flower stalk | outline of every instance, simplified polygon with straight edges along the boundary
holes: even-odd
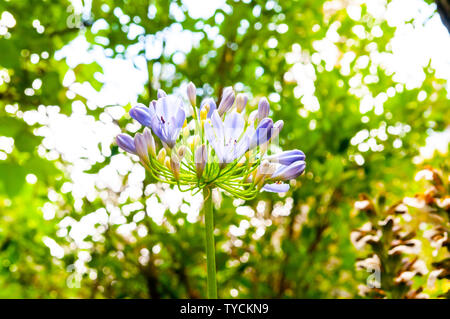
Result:
[[[212,199],[212,189],[209,187],[205,187],[203,190],[204,202],[203,211],[204,209],[205,223],[205,237],[206,247],[207,269],[207,295],[208,299],[218,299],[217,292],[216,272],[215,253],[214,226],[214,219]]]

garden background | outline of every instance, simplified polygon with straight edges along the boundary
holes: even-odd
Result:
[[[114,137],[120,132],[136,132],[142,127],[128,116],[129,109],[138,102],[149,104],[159,88],[184,96],[188,81],[195,83],[199,97],[220,96],[224,87],[232,85],[236,91],[249,93],[249,108],[254,110],[260,97],[267,96],[271,104],[271,117],[285,122],[280,142],[284,149],[298,148],[306,153],[307,169],[286,194],[262,193],[253,201],[234,200],[224,194],[214,193],[219,297],[228,298],[374,298],[449,297],[450,279],[449,234],[449,169],[448,144],[450,140],[450,37],[433,1],[411,0],[249,1],[152,0],[62,1],[1,0],[0,9],[0,298],[205,298],[205,262],[201,194],[193,196],[154,182],[135,158],[117,148]]]

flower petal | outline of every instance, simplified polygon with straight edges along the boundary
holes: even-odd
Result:
[[[280,184],[275,183],[271,184],[267,184],[260,190],[263,191],[279,193],[283,193],[288,191],[290,187],[289,184]]]
[[[233,112],[228,114],[225,118],[224,124],[225,132],[225,143],[233,143],[237,142],[237,141],[241,135],[244,129],[245,124],[245,120],[241,114],[236,112]]]
[[[215,133],[215,131],[212,127],[210,122],[206,121],[204,125],[205,135],[208,141],[212,147],[215,151],[216,154],[219,159],[220,164],[221,163],[225,162],[223,147],[223,143],[218,143]]]
[[[166,96],[157,100],[155,107],[156,113],[158,117],[158,119],[164,122],[166,122],[172,118],[177,112],[179,108],[183,108],[182,101],[174,96]]]
[[[251,137],[254,135],[255,131],[254,127],[249,126],[237,144],[235,148],[235,152],[234,157],[235,159],[239,158],[245,154],[249,148],[250,142]]]
[[[175,116],[173,116],[168,124],[167,123],[168,129],[168,144],[172,144],[172,148],[175,143],[180,133],[185,120],[185,113],[183,109],[179,108]]]
[[[225,138],[224,131],[224,126],[222,121],[217,110],[215,111],[214,111],[211,117],[211,122],[216,136],[217,142],[218,143],[223,145],[224,143],[224,136]]]
[[[139,104],[135,106],[129,111],[130,116],[141,124],[145,126],[151,126],[151,117],[149,112],[149,108],[145,107],[143,104]]]
[[[256,131],[250,141],[249,149],[253,149],[257,146],[261,145],[270,140],[272,132],[273,125],[273,121],[269,118],[264,118],[259,124],[256,129]]]
[[[167,96],[166,92],[164,90],[160,89],[158,89],[157,94],[158,99],[162,98]]]
[[[305,161],[297,161],[287,166],[282,166],[273,174],[271,178],[275,180],[288,180],[297,178],[298,176],[302,174],[305,169],[306,165]]]

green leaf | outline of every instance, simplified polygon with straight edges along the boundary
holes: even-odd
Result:
[[[22,189],[25,182],[26,171],[23,167],[16,164],[10,163],[0,163],[0,183],[1,181],[3,191],[10,197],[13,197],[19,194]]]

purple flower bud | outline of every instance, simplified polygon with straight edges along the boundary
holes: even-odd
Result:
[[[302,174],[305,169],[306,164],[305,161],[301,160],[299,161],[293,162],[293,163],[287,166],[282,166],[272,175],[272,179],[277,180],[288,180],[297,178],[298,176]]]
[[[187,92],[188,98],[192,106],[196,106],[196,89],[195,85],[191,82],[190,81],[187,87]]]
[[[250,150],[260,145],[261,145],[270,140],[272,132],[273,125],[273,121],[269,118],[266,118],[261,121],[257,127],[255,132],[249,143],[249,150]]]
[[[142,104],[139,104],[135,106],[129,111],[130,116],[141,124],[145,126],[150,126],[151,124],[151,119],[149,111],[149,109]]]
[[[172,152],[170,160],[170,166],[176,180],[179,180],[180,174],[180,159],[176,153],[177,152]]]
[[[235,95],[233,89],[230,87],[228,87],[223,90],[222,98],[219,105],[218,110],[220,116],[221,116],[229,110],[230,110],[235,100]]]
[[[157,94],[158,99],[162,98],[167,96],[166,92],[164,90],[160,89],[158,89]]]
[[[197,175],[198,178],[201,178],[202,175],[207,161],[207,149],[205,144],[201,144],[203,145],[198,146],[195,152],[195,163]]]
[[[156,157],[156,148],[154,139],[149,128],[145,127],[147,128],[144,128],[143,136],[144,136],[148,150],[152,156]]]
[[[134,143],[137,155],[143,160],[146,162],[150,161],[149,160],[148,153],[148,149],[145,138],[144,138],[143,134],[137,133],[134,138]]]
[[[267,101],[266,97],[264,97],[260,99],[258,106],[258,111],[257,115],[258,121],[262,121],[264,118],[268,117],[270,108],[268,100]]]
[[[217,108],[215,101],[211,98],[205,98],[201,103],[200,108],[200,112],[204,106],[204,105],[208,104],[209,106],[209,111],[207,115],[207,118],[210,118],[213,113]]]
[[[284,125],[284,121],[280,120],[278,120],[278,121],[274,123],[272,133],[271,139],[275,139],[278,136]]]
[[[116,142],[119,147],[127,152],[134,154],[137,154],[133,138],[127,134],[120,133],[116,138]]]
[[[291,150],[287,151],[284,151],[277,154],[271,155],[266,157],[265,159],[271,162],[275,163],[279,163],[283,165],[289,165],[295,162],[300,161],[304,161],[305,159],[305,155],[302,151],[298,150]]]
[[[248,99],[248,98],[245,94],[241,93],[239,93],[236,98],[236,108],[237,112],[241,113],[244,109],[247,103]]]
[[[272,184],[266,184],[261,190],[263,191],[279,193],[283,193],[288,191],[290,187],[289,186],[288,184],[282,184],[274,183]]]

